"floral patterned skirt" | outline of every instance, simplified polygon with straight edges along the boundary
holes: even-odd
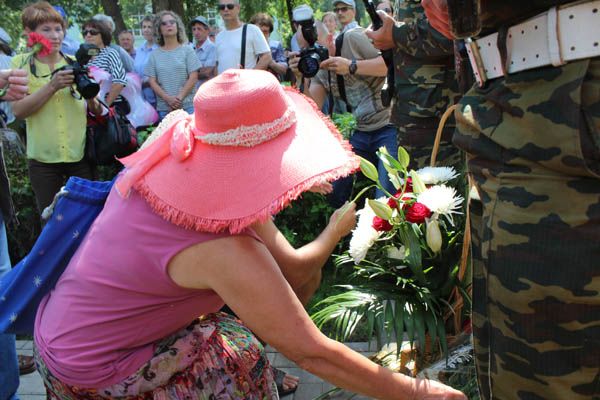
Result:
[[[195,321],[191,325],[156,343],[154,356],[136,372],[118,383],[109,387],[96,389],[80,388],[65,384],[52,375],[35,349],[34,353],[38,370],[42,376],[51,400],[87,399],[94,400],[117,398],[127,400],[222,399],[274,400],[279,399],[271,368],[262,345],[252,333],[236,318],[224,313],[215,313]]]

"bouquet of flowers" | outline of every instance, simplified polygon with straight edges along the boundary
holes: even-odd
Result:
[[[376,199],[368,199],[363,209],[358,212],[358,222],[350,241],[350,248],[344,255],[336,257],[336,265],[340,267],[353,266],[349,284],[340,286],[347,291],[322,300],[316,307],[324,307],[311,316],[318,326],[333,321],[337,339],[344,340],[352,334],[361,320],[366,320],[368,336],[377,333],[377,338],[397,343],[397,349],[401,349],[406,333],[411,342],[417,340],[423,351],[428,333],[432,344],[439,341],[442,350],[446,352],[446,319],[454,310],[448,299],[457,288],[466,296],[465,287],[458,277],[464,230],[463,198],[454,187],[464,182],[452,167],[432,167],[408,171],[409,154],[401,147],[396,160],[383,147],[377,152],[398,192]],[[361,163],[362,173],[380,188],[376,166],[363,159]]]

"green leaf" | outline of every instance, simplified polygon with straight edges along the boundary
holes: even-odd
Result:
[[[423,354],[424,353],[426,341],[425,331],[424,310],[420,304],[416,304],[415,311],[413,314],[415,325],[415,329],[418,336],[419,346]]]
[[[406,331],[409,339],[411,343],[413,343],[415,338],[415,325],[413,319],[413,314],[414,310],[412,304],[408,303],[407,303],[403,314],[404,320],[404,324],[406,327]]]
[[[406,304],[403,298],[398,298],[396,302],[394,324],[394,328],[396,335],[397,349],[398,353],[401,349],[402,343],[404,339],[404,311]]]
[[[373,181],[377,183],[378,181],[378,172],[376,167],[369,161],[362,157],[360,157],[360,168],[363,174],[368,178]]]
[[[433,309],[430,308],[425,310],[425,314],[424,314],[426,326],[427,326],[427,330],[430,336],[432,348],[436,345],[437,339],[437,326],[435,314]]]
[[[378,157],[382,162],[387,171],[393,173],[399,171],[404,171],[403,166],[392,156],[389,153],[385,147],[380,147],[377,153]]]
[[[370,199],[368,199],[368,203],[369,205],[376,215],[383,219],[388,221],[392,218],[393,212],[393,211],[388,205],[376,200]]]
[[[398,149],[398,155],[397,159],[402,168],[400,169],[405,170],[406,170],[410,162],[410,157],[407,151],[401,146],[399,146]]]
[[[394,309],[395,305],[393,300],[386,300],[384,304],[385,304],[385,324],[386,336],[389,343],[394,327],[395,323],[394,322]]]

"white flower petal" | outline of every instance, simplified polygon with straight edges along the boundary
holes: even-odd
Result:
[[[418,170],[417,173],[425,185],[432,185],[447,182],[459,176],[453,167],[425,167]]]
[[[418,195],[417,201],[425,205],[433,212],[445,216],[452,223],[452,214],[460,214],[459,210],[463,200],[463,198],[457,194],[454,188],[443,185],[437,185],[429,188],[424,192]]]
[[[353,232],[349,247],[349,252],[357,265],[359,263],[365,258],[368,251],[375,242],[381,235],[382,233],[375,230],[372,226],[373,219],[375,215],[374,211],[366,203],[364,208],[357,212],[358,220],[357,224]]]

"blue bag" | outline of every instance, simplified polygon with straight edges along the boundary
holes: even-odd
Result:
[[[52,290],[95,219],[101,211],[114,181],[104,182],[92,181],[72,176],[55,199],[54,210],[29,254],[20,261],[11,271],[0,278],[0,333],[32,334],[37,309],[43,297]]]

